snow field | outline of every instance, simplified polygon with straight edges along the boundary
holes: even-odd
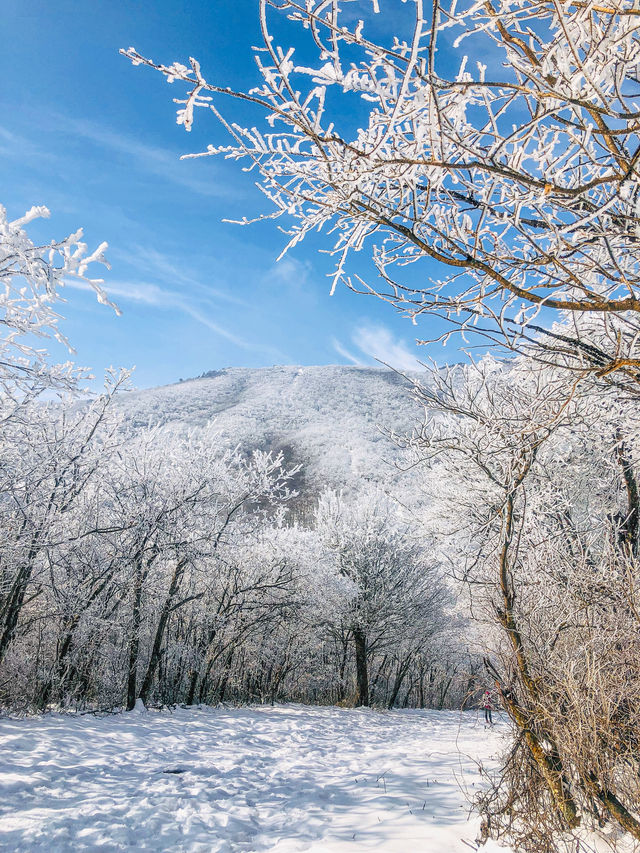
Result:
[[[481,783],[476,760],[486,760],[501,747],[500,725],[488,732],[473,713],[422,711],[381,712],[288,705],[234,709],[193,708],[98,717],[51,714],[26,720],[0,719],[0,741],[3,759],[0,775],[0,851],[200,851],[204,853],[255,851],[335,853],[377,850],[386,853],[458,853],[473,848],[479,819],[468,819],[468,800]],[[483,850],[489,853],[504,849],[489,842]]]

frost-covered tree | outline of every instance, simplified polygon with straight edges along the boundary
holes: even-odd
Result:
[[[545,0],[433,3],[259,0],[262,45],[257,49],[258,84],[247,91],[233,91],[210,76],[199,62],[158,64],[131,48],[123,52],[136,64],[151,66],[187,90],[178,101],[178,122],[190,131],[197,112],[212,113],[231,138],[188,156],[223,155],[254,173],[270,206],[264,216],[278,220],[292,248],[313,231],[322,231],[336,262],[333,281],[379,296],[419,323],[435,315],[446,320],[444,336],[455,330],[480,334],[528,357],[507,375],[487,362],[460,380],[449,372],[423,399],[447,412],[445,433],[434,423],[416,440],[423,453],[446,474],[433,483],[452,486],[448,512],[438,516],[455,570],[502,639],[487,665],[501,683],[503,700],[519,735],[503,778],[506,788],[488,808],[490,834],[512,833],[523,850],[550,850],[561,833],[582,823],[613,823],[639,840],[637,776],[637,637],[635,592],[638,506],[636,429],[626,395],[640,390],[639,192],[640,36],[637,5],[629,1],[556,3]],[[354,265],[356,252],[374,262],[375,274]],[[247,108],[259,112],[254,127],[247,127]]]
[[[97,261],[106,265],[104,254],[108,244],[102,242],[94,252],[88,252],[81,229],[62,240],[41,244],[34,243],[23,228],[35,219],[49,216],[48,208],[41,206],[32,208],[21,218],[9,221],[5,208],[0,205],[0,380],[2,415],[5,420],[12,411],[49,389],[73,391],[82,375],[70,362],[62,365],[51,365],[46,352],[34,345],[38,338],[54,338],[70,347],[59,326],[60,315],[56,312],[56,304],[63,301],[59,290],[68,280],[95,291],[99,301],[114,308],[101,286],[102,279],[88,277],[88,267]]]
[[[335,606],[336,592],[330,566],[314,532],[291,525],[275,523],[254,531],[239,547],[225,550],[213,574],[207,597],[205,632],[206,651],[202,649],[198,695],[201,701],[236,697],[252,701],[274,701],[279,698],[309,699],[309,691],[316,680],[317,654],[321,639],[319,626]]]
[[[107,372],[105,392],[83,406],[72,404],[70,394],[77,393],[87,373],[71,364],[53,365],[45,349],[38,347],[38,339],[54,338],[71,349],[59,326],[58,304],[63,301],[59,290],[68,281],[95,291],[100,302],[110,305],[99,279],[89,277],[88,268],[97,261],[107,265],[104,257],[105,243],[89,253],[80,229],[63,240],[37,244],[24,230],[36,218],[50,216],[46,207],[33,207],[21,218],[10,221],[4,208],[0,208],[0,511],[3,530],[0,584],[0,662],[4,662],[16,640],[39,618],[36,613],[46,598],[48,609],[57,594],[63,624],[72,626],[79,617],[79,610],[62,601],[70,591],[60,580],[51,563],[52,554],[85,534],[76,529],[75,518],[113,444],[116,422],[111,413],[113,396],[126,380],[126,373]],[[63,637],[54,669],[58,669],[68,652],[68,643]],[[50,397],[54,392],[62,402],[54,404]],[[26,691],[36,704],[42,698]],[[47,589],[55,592],[52,598],[44,593]],[[21,669],[21,660],[13,661]],[[50,692],[50,683],[42,695]]]
[[[439,572],[439,567],[412,529],[411,521],[403,517],[399,504],[377,488],[365,486],[351,498],[329,491],[320,496],[316,517],[316,530],[321,540],[334,556],[337,571],[352,587],[337,627],[346,641],[353,641],[356,667],[356,705],[370,705],[370,663],[377,654],[395,655],[396,671],[388,704],[393,707],[412,660],[444,626],[444,611],[449,599]]]
[[[0,598],[0,663],[4,658],[17,634],[25,608],[32,611],[32,602],[41,595],[45,577],[49,570],[49,557],[54,549],[83,535],[85,530],[78,530],[75,521],[79,507],[83,505],[83,493],[92,487],[95,479],[104,474],[103,466],[111,446],[118,441],[115,436],[117,421],[110,415],[114,396],[126,378],[126,374],[110,376],[105,392],[86,406],[74,409],[68,406],[48,404],[28,399],[19,399],[20,417],[13,408],[12,415],[0,424],[0,516],[2,527]]]
[[[189,156],[221,155],[238,161],[257,175],[271,208],[264,216],[279,219],[292,247],[315,229],[332,236],[328,248],[337,258],[334,278],[362,291],[377,293],[410,317],[439,313],[457,328],[473,326],[518,347],[527,341],[533,325],[546,326],[544,308],[597,315],[605,325],[616,314],[637,333],[640,308],[638,257],[638,136],[640,39],[635,5],[628,0],[601,5],[593,0],[561,5],[551,2],[400,2],[259,0],[259,17],[263,42],[255,55],[261,82],[248,91],[234,91],[204,71],[198,59],[159,65],[131,48],[122,52],[136,64],[149,65],[188,90],[179,98],[178,123],[190,130],[199,112],[213,113],[232,137]],[[606,348],[597,357],[598,370],[638,372],[635,333],[623,347],[614,330],[608,329]],[[351,272],[349,256],[366,247],[377,268],[378,278]],[[592,354],[565,331],[575,357],[589,364]],[[255,127],[245,127],[247,103],[262,113]],[[235,119],[229,100],[242,101],[243,118]]]
[[[568,399],[566,372],[539,368],[526,358],[506,366],[487,358],[478,364],[437,374],[419,394],[436,412],[413,439],[414,452],[432,462],[426,483],[432,494],[431,517],[460,581],[468,587],[474,616],[483,622],[488,671],[518,734],[494,788],[483,799],[487,834],[515,838],[518,850],[537,851],[581,824],[596,828],[608,823],[640,838],[637,746],[639,729],[640,673],[637,666],[639,614],[636,585],[638,542],[637,418],[634,401],[585,382]]]
[[[191,601],[206,599],[219,554],[234,548],[263,523],[266,512],[287,501],[289,473],[282,466],[282,457],[257,452],[245,459],[238,451],[221,445],[213,427],[182,436],[160,429],[150,429],[135,437],[114,459],[101,484],[99,532],[119,556],[127,589],[124,596],[129,612],[124,642],[128,645],[127,684],[127,708],[133,708],[138,697],[147,702],[152,693],[165,644],[165,636],[170,618]],[[149,644],[143,669],[141,657],[145,641]]]
[[[224,442],[213,426],[184,433],[167,427],[132,430],[117,418],[102,416],[88,440],[85,425],[94,423],[97,404],[76,410],[73,430],[66,409],[59,411],[60,422],[69,421],[55,442],[53,420],[44,417],[30,453],[22,452],[23,472],[15,462],[9,500],[0,506],[6,537],[1,551],[6,640],[0,665],[3,704],[20,708],[134,706],[138,698],[150,703],[287,700],[324,702],[351,701],[351,679],[364,670],[372,675],[363,701],[428,705],[460,702],[460,648],[451,649],[451,632],[444,631],[443,609],[449,601],[432,559],[409,531],[398,505],[373,487],[360,496],[323,495],[316,515],[301,526],[288,517],[290,471],[283,468],[281,457],[258,452],[248,455]]]

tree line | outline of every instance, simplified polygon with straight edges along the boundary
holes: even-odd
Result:
[[[441,706],[459,703],[465,669],[461,646],[453,642],[450,598],[439,565],[411,532],[396,502],[377,487],[348,496],[330,490],[320,494],[304,524],[290,518],[290,475],[279,455],[223,446],[214,425],[190,432],[153,428],[130,433],[113,406],[122,381],[119,376],[105,393],[86,405],[34,402],[2,424],[0,517],[3,526],[0,643],[0,696],[5,707],[28,709],[133,707],[137,699],[154,704],[290,700],[360,704]]]

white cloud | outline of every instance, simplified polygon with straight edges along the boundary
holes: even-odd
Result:
[[[7,128],[0,126],[0,154],[4,157],[22,161],[26,158],[37,157],[49,161],[54,159],[51,153],[41,148],[25,137],[8,130]]]
[[[211,170],[202,170],[203,180],[191,177],[190,168],[180,161],[179,155],[166,149],[144,143],[129,134],[115,131],[104,125],[83,119],[72,119],[55,115],[54,122],[77,136],[81,137],[99,146],[125,155],[130,158],[137,168],[159,176],[192,191],[206,196],[225,197],[229,195],[229,190]]]
[[[272,286],[277,286],[289,288],[296,288],[308,283],[310,275],[312,269],[311,264],[307,261],[302,262],[290,256],[284,256],[269,269],[264,278],[265,282]]]
[[[418,359],[411,351],[405,342],[399,339],[395,339],[389,329],[381,325],[363,325],[355,329],[352,338],[353,343],[365,354],[397,370],[404,370],[408,371],[421,369],[421,365]]]
[[[333,347],[337,353],[351,363],[358,366],[363,366],[364,362],[359,358],[353,354],[341,344],[339,340],[334,337],[331,341]]]
[[[104,289],[112,296],[116,298],[123,298],[130,301],[137,302],[160,307],[175,304],[175,300],[174,295],[155,284],[143,282],[127,282],[109,281],[108,284],[103,285]]]
[[[244,308],[250,307],[248,302],[225,291],[216,288],[202,282],[204,274],[196,274],[181,260],[167,255],[149,246],[135,245],[128,251],[116,249],[109,252],[110,257],[120,258],[141,271],[143,275],[152,277],[170,284],[178,284],[187,286],[194,295],[201,301],[213,305],[217,299]]]
[[[239,347],[248,350],[258,351],[264,349],[230,332],[223,327],[211,320],[202,312],[192,306],[185,304],[179,306],[182,311],[190,316],[195,320],[208,328],[216,334],[224,338]]]
[[[189,316],[221,337],[241,348],[249,350],[261,350],[262,348],[236,335],[212,320],[201,310],[179,294],[148,282],[110,281],[102,286],[106,293],[117,301],[121,300],[135,302],[163,309],[175,309]],[[65,281],[66,286],[74,289],[87,290],[92,289],[85,283],[72,280]]]

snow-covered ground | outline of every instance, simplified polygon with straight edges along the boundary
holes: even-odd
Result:
[[[481,782],[476,760],[486,760],[500,748],[500,725],[488,732],[472,713],[421,711],[378,711],[290,706],[233,709],[194,708],[98,717],[51,715],[23,720],[0,719],[0,850],[10,851],[203,851],[259,851],[337,853],[376,850],[386,853],[456,853],[475,848],[478,819],[468,819],[468,800]],[[483,851],[505,851],[490,842]]]

